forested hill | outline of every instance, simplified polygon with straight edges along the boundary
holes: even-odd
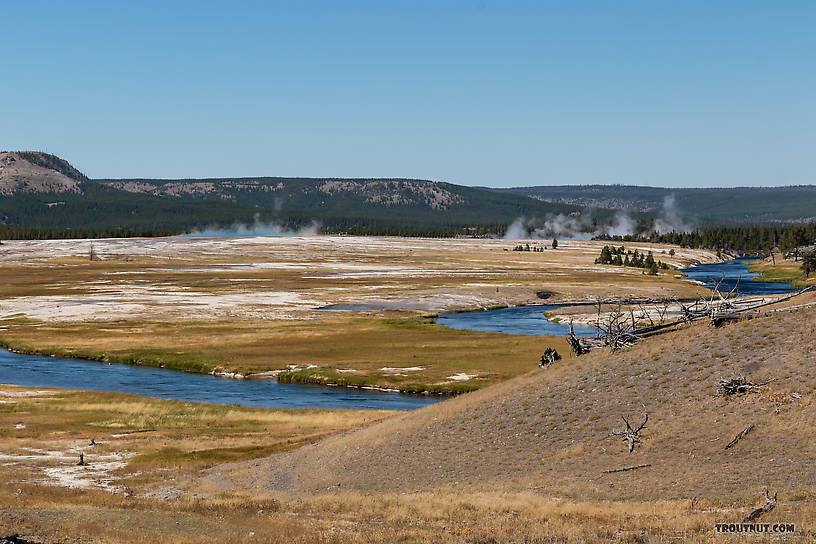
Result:
[[[618,209],[640,212],[650,212],[663,210],[667,203],[678,213],[715,223],[778,222],[806,222],[816,220],[816,185],[776,187],[698,188],[667,188],[614,185],[595,185],[573,186],[550,186],[519,187],[493,190],[531,197],[545,202],[590,207]]]
[[[112,233],[125,230],[179,232],[204,221],[227,223],[238,220],[251,221],[257,210],[226,202],[216,207],[206,202],[180,201],[118,190],[93,181],[59,157],[39,152],[1,152],[0,157],[0,227],[12,228],[17,227],[40,229],[101,229]]]
[[[394,179],[231,178],[227,179],[161,180],[136,179],[124,180],[92,180],[58,157],[39,152],[2,152],[0,156],[0,226],[76,229],[184,231],[208,227],[227,227],[233,224],[275,223],[281,227],[295,229],[317,222],[326,230],[359,233],[419,233],[436,234],[498,232],[518,217],[542,218],[556,214],[579,216],[583,210],[577,206],[547,203],[529,197],[424,180]],[[614,213],[603,209],[595,218],[600,221]]]
[[[325,231],[361,234],[410,234],[435,235],[503,233],[508,225],[521,218],[530,230],[549,223],[555,233],[566,235],[602,231],[601,225],[631,223],[636,233],[723,224],[798,222],[816,219],[816,187],[708,189],[671,189],[623,186],[565,186],[500,189],[476,188],[435,181],[404,179],[283,178],[279,177],[186,179],[91,179],[57,156],[36,152],[1,152],[0,157],[0,226],[48,229],[98,229],[106,232],[129,231],[183,232],[203,228],[274,223],[278,227],[294,230],[317,222]],[[620,210],[629,212],[622,222]]]
[[[303,178],[262,177],[258,178],[236,178],[168,180],[146,179],[96,180],[105,186],[122,190],[185,201],[228,202],[241,206],[250,206],[273,212],[288,221],[317,220],[326,226],[352,230],[363,227],[373,230],[398,228],[461,228],[476,225],[507,225],[519,217],[542,218],[552,214],[580,215],[582,210],[579,206],[547,203],[521,195],[495,192],[447,183],[412,179],[381,179]],[[613,215],[606,209],[599,214],[601,219]]]

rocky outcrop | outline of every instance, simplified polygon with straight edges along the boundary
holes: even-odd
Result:
[[[66,162],[47,154],[31,152],[2,152],[0,156],[0,195],[11,196],[21,193],[82,193],[82,184],[84,176]]]

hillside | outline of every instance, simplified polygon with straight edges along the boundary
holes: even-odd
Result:
[[[83,184],[88,179],[66,162],[54,156],[40,153],[24,152],[0,152],[0,195],[8,196],[23,193],[83,193]]]
[[[50,228],[142,229],[147,228],[186,231],[208,227],[228,229],[233,225],[273,224],[277,227],[294,230],[317,222],[328,230],[366,233],[407,231],[440,232],[463,231],[476,225],[500,233],[504,226],[521,216],[542,218],[559,214],[580,216],[582,207],[547,203],[521,195],[500,193],[445,183],[410,179],[264,178],[194,179],[187,180],[111,179],[91,180],[60,158],[40,152],[7,152],[0,155],[0,226],[16,226]],[[604,210],[592,216],[601,221],[612,216],[611,212]]]
[[[260,177],[256,178],[223,178],[166,180],[148,179],[96,180],[106,186],[127,191],[177,199],[216,202],[230,202],[272,211],[292,222],[317,220],[327,226],[339,228],[459,228],[475,225],[505,225],[520,217],[545,217],[557,214],[580,214],[583,208],[578,206],[548,203],[521,195],[507,194],[440,182],[410,179],[369,179]],[[613,215],[603,210],[598,217],[602,220]]]
[[[567,205],[625,210],[635,212],[659,212],[665,209],[668,197],[672,211],[692,218],[714,222],[806,222],[816,219],[816,185],[777,187],[697,188],[667,188],[614,185],[596,185],[564,186],[545,186],[519,187],[495,190],[528,196],[547,202]]]
[[[89,179],[66,161],[56,156],[38,152],[2,152],[0,156],[0,226],[52,229],[105,229],[109,231],[133,229],[153,229],[183,232],[196,226],[211,223],[251,222],[258,212],[257,207],[229,202],[218,203],[182,200],[129,192],[106,186]]]
[[[812,460],[816,451],[816,421],[814,349],[811,332],[816,328],[816,307],[745,321],[718,329],[703,324],[647,341],[611,356],[604,350],[436,405],[389,419],[381,423],[259,462],[215,470],[202,485],[213,492],[239,488],[263,492],[306,493],[329,490],[372,492],[387,491],[416,492],[454,488],[465,491],[517,492],[533,488],[544,495],[589,500],[649,500],[699,497],[708,500],[755,497],[767,485],[789,500],[816,494],[816,473]],[[776,380],[763,391],[729,399],[716,395],[716,380],[742,374],[756,381]],[[609,430],[622,428],[621,415],[640,423],[646,410],[650,415],[640,443],[632,454],[619,437],[608,438]],[[751,422],[757,427],[731,450],[724,446]],[[631,472],[603,475],[601,471],[645,463],[652,466]],[[814,302],[816,295],[810,294],[805,302]]]
[[[274,225],[276,230],[295,230],[317,223],[328,231],[367,234],[503,234],[508,225],[522,220],[529,231],[543,226],[542,235],[597,232],[600,225],[612,225],[615,231],[641,225],[648,231],[653,221],[662,221],[663,230],[686,230],[699,224],[797,222],[816,218],[816,186],[719,189],[671,189],[618,186],[563,186],[502,189],[477,188],[425,180],[390,178],[365,179],[268,177],[184,179],[89,179],[60,157],[38,152],[0,152],[0,226],[88,229],[161,229],[181,232],[213,227],[228,230],[235,225]],[[625,210],[629,216],[622,221],[620,211]]]

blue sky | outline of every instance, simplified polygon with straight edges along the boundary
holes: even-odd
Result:
[[[816,184],[816,1],[699,1],[500,2],[477,0],[464,2],[3,2],[2,65],[0,72],[0,149],[41,149],[64,157],[92,177],[181,177],[274,176],[412,177],[488,186],[607,183],[665,186],[710,186]]]

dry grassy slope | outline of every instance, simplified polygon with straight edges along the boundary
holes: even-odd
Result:
[[[28,193],[57,193],[68,192],[77,193],[81,192],[81,185],[77,180],[53,169],[34,164],[25,159],[19,152],[2,152],[0,156],[0,195],[12,195],[19,192]]]
[[[542,369],[504,383],[279,456],[215,471],[203,485],[211,490],[233,487],[263,491],[313,492],[318,490],[413,491],[455,486],[466,489],[511,490],[535,488],[546,494],[594,499],[641,499],[697,497],[730,499],[755,496],[765,485],[780,491],[780,497],[813,497],[816,492],[816,449],[814,388],[816,384],[816,308],[746,321],[715,330],[704,323],[654,339],[614,355],[598,352],[550,369]],[[775,379],[770,390],[786,394],[777,414],[769,394],[751,394],[733,401],[715,396],[717,378],[743,373],[756,380]],[[630,455],[619,438],[606,438],[611,428],[621,427],[621,413],[640,419],[645,405],[651,414],[642,445]],[[723,447],[751,421],[757,428],[730,451]],[[602,476],[602,470],[650,462],[651,468]],[[788,393],[799,393],[801,398],[793,401]]]

